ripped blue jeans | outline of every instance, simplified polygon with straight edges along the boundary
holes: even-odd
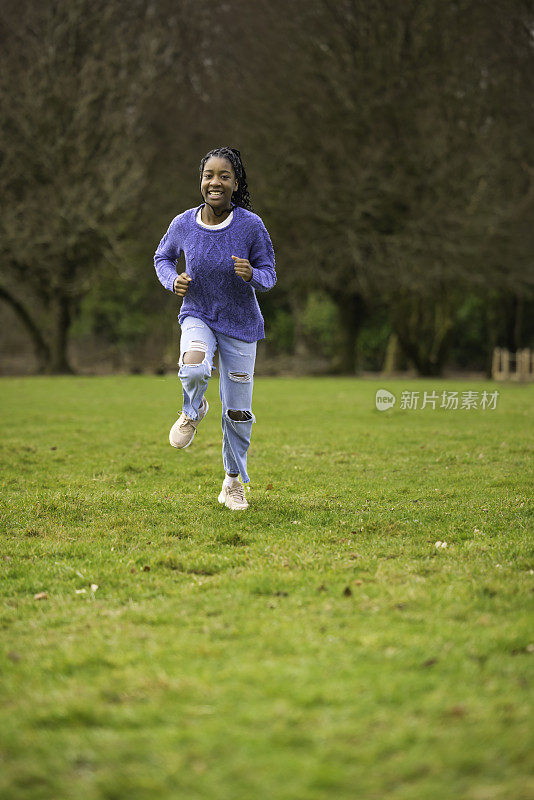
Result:
[[[222,451],[223,465],[226,473],[240,474],[244,484],[250,481],[247,471],[247,454],[250,443],[252,425],[255,420],[251,407],[256,349],[256,342],[249,343],[214,331],[202,320],[188,315],[181,324],[179,375],[183,390],[183,411],[194,420],[198,419],[198,414],[213,368],[214,350],[219,349],[220,396],[222,404],[222,432],[223,436]],[[204,352],[204,358],[200,364],[183,364],[183,355],[190,350]],[[246,412],[234,415],[245,419],[235,420],[227,412]]]

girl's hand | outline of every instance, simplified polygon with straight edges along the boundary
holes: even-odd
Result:
[[[248,283],[251,279],[253,274],[252,267],[250,263],[247,259],[243,259],[235,256],[231,256],[234,261],[234,266],[235,274],[240,277]]]
[[[189,282],[193,279],[185,272],[177,276],[174,282],[174,286],[173,287],[174,293],[182,297],[184,297],[188,289]]]

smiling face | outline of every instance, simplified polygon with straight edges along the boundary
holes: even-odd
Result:
[[[216,156],[212,156],[205,163],[201,178],[201,193],[205,201],[217,211],[227,208],[229,208],[233,192],[237,190],[238,186],[234,170],[230,162],[225,158]]]

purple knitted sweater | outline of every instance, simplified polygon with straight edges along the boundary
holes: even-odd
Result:
[[[178,319],[180,324],[187,315],[200,318],[213,330],[247,342],[252,342],[265,338],[264,322],[256,297],[256,291],[269,291],[276,283],[274,250],[268,233],[260,217],[241,207],[234,207],[232,220],[226,228],[212,230],[200,226],[195,219],[200,206],[188,210],[174,218],[156,250],[154,261],[157,276],[164,287],[172,292],[177,272],[177,260],[182,251],[185,256],[187,274],[192,278],[181,306]],[[232,255],[249,260],[254,271],[249,283],[235,274]]]

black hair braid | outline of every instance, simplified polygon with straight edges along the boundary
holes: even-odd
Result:
[[[199,170],[201,180],[206,161],[213,156],[227,159],[232,165],[238,184],[238,189],[232,195],[232,203],[236,205],[251,211],[253,210],[248,189],[245,169],[241,157],[240,151],[236,149],[228,147],[222,147],[211,150],[202,158]]]

